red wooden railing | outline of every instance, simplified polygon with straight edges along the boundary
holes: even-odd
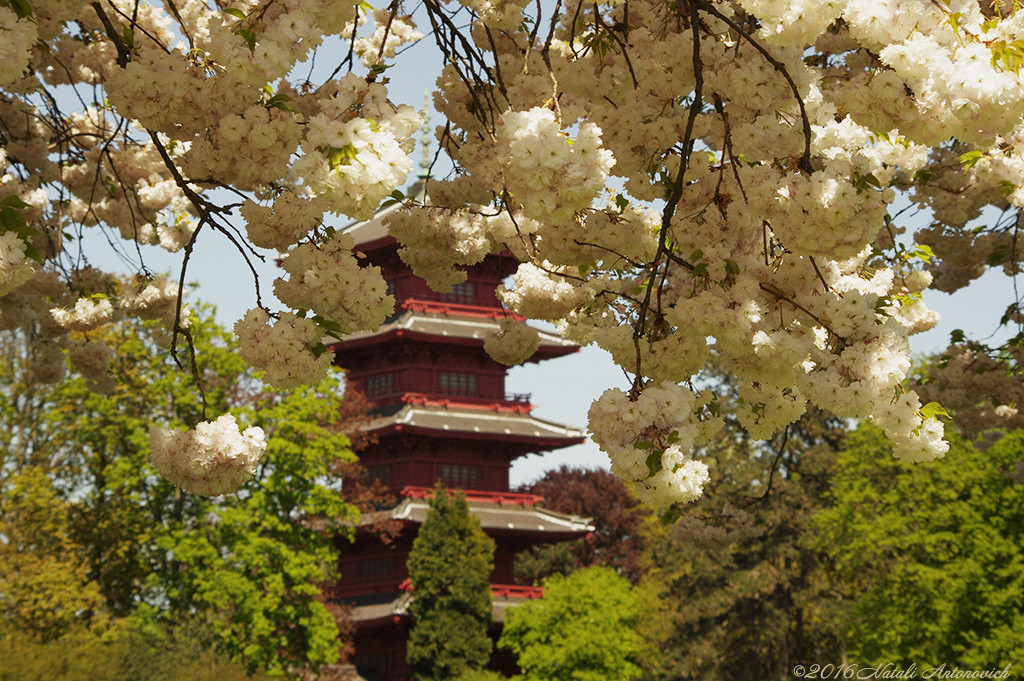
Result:
[[[415,392],[406,392],[401,396],[401,401],[408,404],[427,406],[439,406],[514,413],[528,413],[534,408],[529,402],[530,394],[516,394],[511,396],[512,399],[500,400],[482,398],[460,397],[443,397]]]
[[[492,503],[506,505],[533,506],[544,500],[542,496],[531,494],[507,492],[501,492],[478,490],[460,490],[465,494],[467,501],[472,502]],[[422,486],[406,486],[401,490],[401,495],[407,498],[416,499],[430,498],[433,494],[434,488]],[[449,493],[454,494],[451,490]]]
[[[511,317],[521,322],[527,321],[525,317],[497,307],[445,302],[413,298],[409,298],[398,304],[400,308],[408,310],[434,314],[441,314],[445,315],[452,314],[460,316],[495,319],[502,319],[506,317]]]

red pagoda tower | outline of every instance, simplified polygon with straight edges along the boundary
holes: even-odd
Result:
[[[353,544],[339,540],[341,581],[328,590],[329,599],[350,605],[356,625],[354,664],[369,681],[404,681],[407,677],[405,654],[409,620],[406,609],[411,600],[406,563],[415,534],[426,517],[431,489],[437,482],[465,492],[470,508],[496,545],[491,582],[496,624],[503,621],[505,608],[541,595],[541,588],[514,584],[513,563],[517,553],[538,543],[575,539],[592,530],[586,520],[541,508],[542,497],[509,492],[509,466],[518,456],[582,443],[582,431],[532,417],[530,395],[505,393],[506,367],[490,359],[483,349],[483,339],[506,315],[493,290],[519,265],[509,254],[488,255],[483,262],[466,269],[469,278],[445,294],[435,293],[399,259],[397,242],[389,236],[382,222],[395,207],[349,229],[368,264],[379,266],[396,301],[396,313],[376,331],[353,334],[334,346],[337,364],[347,370],[346,380],[375,404],[367,430],[375,434],[375,442],[362,450],[359,458],[372,476],[384,483],[400,502],[392,508],[364,515]],[[543,331],[540,346],[529,361],[535,362],[579,351],[575,345]],[[402,530],[389,545],[369,529],[382,520],[400,521]]]

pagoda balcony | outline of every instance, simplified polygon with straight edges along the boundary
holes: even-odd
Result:
[[[499,412],[526,414],[532,412],[533,406],[530,402],[531,394],[527,393],[507,393],[500,396],[468,396],[435,394],[419,392],[406,392],[399,397],[401,403],[424,406],[436,406]]]
[[[488,503],[501,505],[528,506],[535,506],[543,500],[542,496],[524,493],[486,491],[478,490],[460,490],[468,502]],[[401,496],[410,499],[427,499],[433,496],[435,491],[433,487],[415,486],[406,486],[401,491]]]
[[[419,298],[408,298],[398,303],[397,308],[403,310],[448,316],[470,317],[485,319],[502,319],[510,317],[524,323],[527,318],[500,307],[449,302],[442,300],[431,300]]]
[[[542,598],[544,594],[544,588],[540,586],[510,585],[502,584],[491,584],[492,597],[513,600],[538,599]]]

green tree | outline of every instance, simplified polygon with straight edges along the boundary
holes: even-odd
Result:
[[[493,567],[494,542],[483,531],[478,520],[471,515],[464,495],[451,493],[438,487],[431,499],[428,516],[414,540],[408,563],[414,598],[410,610],[412,625],[408,641],[407,657],[413,681],[449,681],[468,671],[481,669],[489,662],[492,646],[488,631],[492,616],[490,577]]]
[[[591,567],[576,571],[567,577],[556,575],[546,580],[544,598],[508,610],[499,646],[513,651],[524,674],[523,681],[626,681],[637,677],[641,670],[636,661],[642,649],[635,627],[640,612],[638,597],[627,580],[606,567]]]
[[[276,673],[335,662],[339,654],[338,629],[321,599],[318,584],[330,577],[337,560],[333,540],[356,511],[342,495],[336,469],[355,460],[341,429],[340,386],[332,378],[313,388],[285,393],[263,392],[240,360],[227,332],[214,324],[208,311],[200,306],[190,325],[203,391],[199,396],[191,378],[174,366],[157,324],[124,321],[90,333],[93,340],[102,340],[117,350],[110,369],[122,378],[109,394],[95,393],[81,376],[73,375],[28,397],[10,393],[30,365],[9,354],[2,370],[0,424],[7,447],[4,473],[33,464],[43,471],[63,504],[52,505],[86,569],[77,584],[92,583],[101,591],[104,610],[117,617],[148,617],[156,625],[199,616],[221,652],[253,669],[266,669]],[[218,413],[231,409],[244,422],[261,426],[268,434],[267,456],[255,479],[237,494],[211,500],[185,494],[162,479],[148,462],[150,426],[190,424],[202,419],[205,407]],[[4,341],[17,345],[17,334],[7,333]]]
[[[718,405],[725,422],[714,442],[698,454],[712,471],[704,497],[679,510],[680,517],[652,542],[652,569],[642,583],[662,595],[643,619],[647,639],[661,642],[661,653],[644,657],[645,676],[658,680],[717,681],[728,679],[759,681],[791,679],[794,663],[842,660],[843,644],[837,612],[838,586],[827,555],[817,547],[814,513],[826,507],[835,452],[845,436],[845,424],[821,411],[810,411],[797,422],[768,441],[752,441],[735,417],[740,404],[736,382],[712,364],[708,369],[720,397]]]
[[[925,464],[902,464],[890,458],[883,434],[866,425],[855,432],[839,458],[834,479],[834,508],[818,515],[822,542],[848,585],[846,617],[851,661],[867,665],[888,662],[916,663],[920,667],[946,664],[971,669],[1024,665],[1024,488],[1007,475],[1024,455],[1024,432],[1008,433],[985,452],[954,436],[946,458]]]
[[[0,633],[0,681],[194,681],[268,681],[269,677],[262,674],[250,675],[243,666],[232,663],[211,648],[208,633],[197,623],[159,628],[144,624],[133,618],[118,618],[101,631],[80,623],[64,631],[59,637],[44,641],[28,632],[14,630]]]
[[[0,634],[17,632],[43,642],[59,638],[71,629],[98,616],[104,603],[96,583],[87,579],[88,568],[82,559],[81,548],[70,538],[67,524],[67,503],[58,497],[49,478],[37,467],[31,466],[11,474],[4,496],[0,496]]]

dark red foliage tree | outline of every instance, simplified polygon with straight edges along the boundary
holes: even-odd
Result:
[[[636,585],[644,571],[644,556],[650,541],[643,529],[651,514],[630,492],[622,480],[606,470],[569,467],[564,465],[529,485],[521,486],[517,491],[544,496],[544,507],[558,512],[591,518],[595,530],[586,538],[571,542],[533,548],[520,554],[516,562],[516,576],[520,581],[538,583],[551,574],[568,574],[579,568],[596,565],[609,566]]]

